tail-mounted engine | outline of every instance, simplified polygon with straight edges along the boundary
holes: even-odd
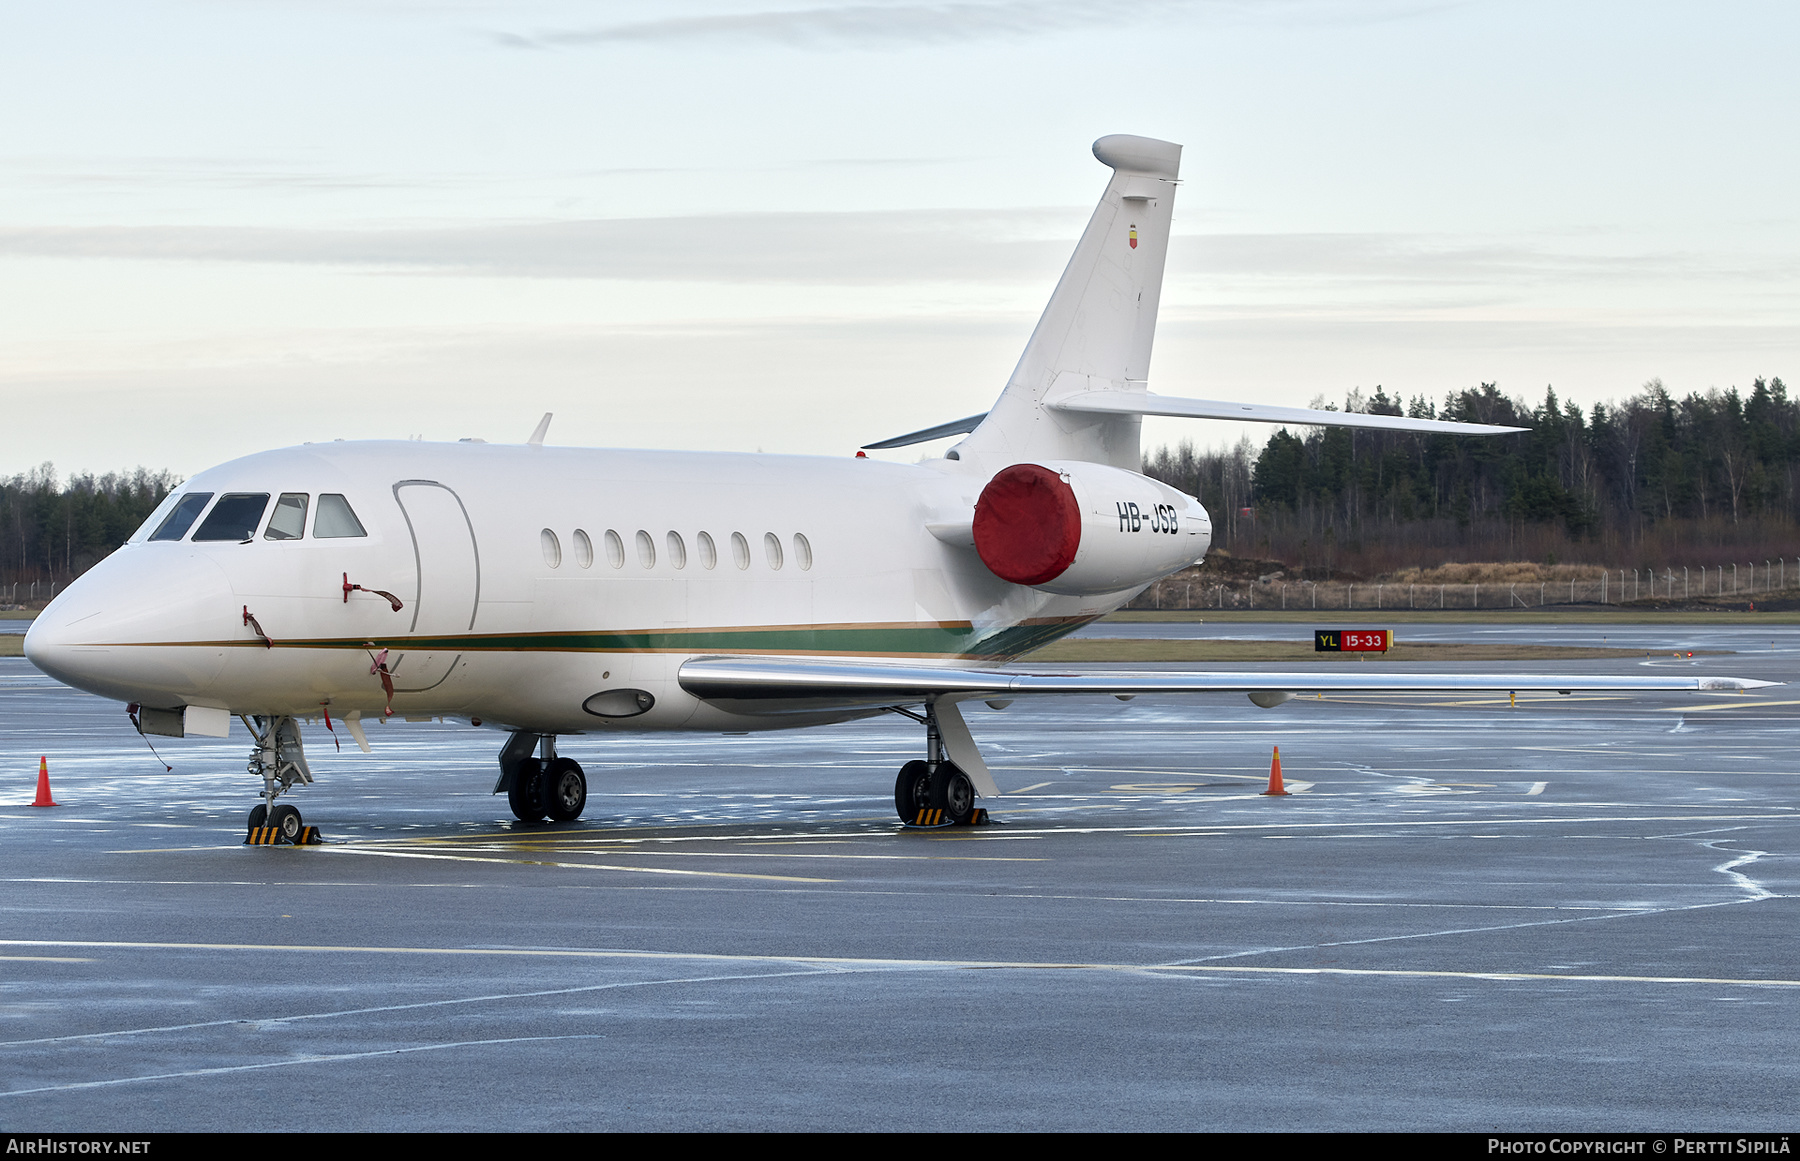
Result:
[[[1202,558],[1210,544],[1211,520],[1198,500],[1134,472],[1087,462],[1051,461],[1010,465],[987,483],[977,502],[972,530],[976,549],[989,571],[1009,582],[1064,595],[1098,595],[1143,586]]]

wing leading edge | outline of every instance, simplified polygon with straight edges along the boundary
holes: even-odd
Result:
[[[1114,694],[1237,692],[1260,695],[1259,704],[1276,703],[1265,695],[1322,692],[1613,691],[1740,692],[1783,684],[1764,680],[1717,676],[1607,676],[1536,674],[1424,674],[1352,672],[1184,672],[1130,671],[1062,672],[940,667],[866,661],[851,662],[762,656],[717,656],[689,659],[679,670],[681,688],[701,699],[765,703],[768,711],[825,705],[856,706],[914,703],[938,698],[1007,697],[1048,694]]]

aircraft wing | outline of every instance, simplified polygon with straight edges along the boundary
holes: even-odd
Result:
[[[1281,672],[1095,670],[1083,672],[935,666],[875,661],[844,661],[762,656],[714,656],[690,659],[680,667],[679,682],[686,691],[702,699],[765,703],[769,712],[833,705],[849,706],[915,703],[937,698],[1004,698],[1042,694],[1113,694],[1236,692],[1261,695],[1309,692],[1608,691],[1741,692],[1783,683],[1709,675],[1657,675],[1609,676],[1537,674],[1438,674],[1366,672],[1365,666]]]

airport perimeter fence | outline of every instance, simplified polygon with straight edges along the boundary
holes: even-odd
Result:
[[[1783,592],[1789,587],[1784,559],[1753,565],[1614,570],[1585,579],[1542,581],[1465,583],[1321,582],[1264,579],[1234,582],[1180,574],[1154,584],[1126,607],[1135,610],[1257,609],[1261,610],[1510,609],[1582,604],[1620,605],[1639,601],[1744,600]],[[1797,558],[1795,582],[1800,584],[1800,562]]]
[[[26,609],[39,604],[46,604],[63,588],[67,587],[66,582],[47,581],[15,582],[0,583],[0,610]]]

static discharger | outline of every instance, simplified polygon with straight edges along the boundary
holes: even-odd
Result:
[[[52,800],[47,768],[47,757],[40,755],[40,767],[35,801],[32,805],[36,807],[53,807],[59,805]]]
[[[1279,752],[1279,747],[1275,746],[1273,750],[1268,789],[1263,792],[1263,796],[1288,796],[1289,792],[1284,789]]]
[[[1356,629],[1352,630],[1314,630],[1315,652],[1385,652],[1392,648],[1393,640],[1392,630]]]

